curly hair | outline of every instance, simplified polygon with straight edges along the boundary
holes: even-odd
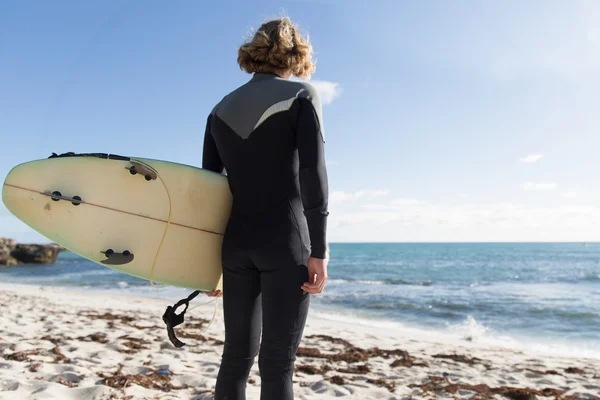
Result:
[[[298,27],[287,17],[264,23],[249,42],[245,43],[239,48],[237,61],[241,69],[249,73],[271,73],[284,76],[290,73],[300,78],[308,79],[316,68],[312,60],[313,49],[307,38],[302,37]]]

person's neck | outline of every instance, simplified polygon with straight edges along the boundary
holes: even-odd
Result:
[[[283,79],[287,79],[291,78],[292,73],[281,74],[273,72],[258,72],[254,74],[256,75],[269,76],[280,78]]]
[[[275,73],[265,72],[255,72],[251,80],[252,81],[257,81],[273,79],[290,79]]]

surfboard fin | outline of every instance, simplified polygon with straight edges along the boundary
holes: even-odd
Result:
[[[82,198],[79,196],[67,197],[69,196],[63,196],[60,191],[54,191],[50,193],[51,192],[47,191],[43,193],[41,193],[42,195],[51,197],[51,201],[52,200],[56,202],[63,200],[70,201],[73,205],[77,206],[83,203]]]
[[[134,254],[127,250],[126,250],[121,253],[115,253],[113,249],[108,249],[105,251],[100,252],[104,254],[107,258],[106,260],[102,260],[101,263],[108,265],[123,265],[131,262],[134,258]]]
[[[144,176],[147,181],[153,180],[157,180],[157,172],[150,167],[138,162],[131,160],[130,162],[132,166],[125,168],[129,170],[132,175],[140,174],[140,175]]]

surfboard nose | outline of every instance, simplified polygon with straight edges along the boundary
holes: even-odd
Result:
[[[20,219],[23,215],[19,212],[21,207],[19,207],[20,203],[27,200],[27,196],[19,190],[21,185],[25,183],[33,181],[34,171],[31,167],[32,162],[28,162],[16,166],[9,171],[3,182],[2,191],[2,202],[9,211]]]

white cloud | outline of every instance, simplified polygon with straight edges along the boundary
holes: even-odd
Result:
[[[577,193],[574,191],[570,191],[564,194],[564,196],[565,198],[572,199],[576,197],[577,197]]]
[[[347,193],[343,191],[334,191],[329,194],[329,200],[332,202],[339,202],[348,200],[353,198],[353,196],[351,193]]]
[[[385,196],[389,194],[389,190],[385,189],[369,190],[371,189],[367,190],[361,190],[355,193],[355,198],[365,198],[373,199]]]
[[[534,163],[542,159],[544,155],[540,154],[532,154],[524,157],[520,158],[520,163]]]
[[[412,206],[419,205],[423,204],[423,202],[419,200],[407,198],[400,198],[392,200],[391,205],[394,206]]]
[[[333,100],[341,95],[342,90],[338,83],[328,81],[316,80],[311,80],[310,83],[318,92],[321,99],[322,105],[332,104]]]
[[[329,197],[330,201],[335,202],[339,202],[351,200],[363,199],[367,199],[371,200],[389,195],[389,190],[385,189],[367,189],[354,192],[334,191],[330,193]]]
[[[365,204],[360,206],[362,207],[361,208],[372,211],[381,211],[386,210],[390,207],[384,204]]]
[[[588,241],[600,239],[600,234],[595,228],[600,222],[600,207],[592,206],[569,206],[537,207],[511,203],[492,203],[459,205],[457,206],[422,202],[415,206],[397,207],[390,202],[382,204],[368,204],[357,210],[332,214],[330,218],[331,241],[521,241],[559,241],[563,240]]]
[[[557,183],[537,182],[526,182],[521,185],[521,189],[528,191],[547,191],[556,189],[559,185]]]

